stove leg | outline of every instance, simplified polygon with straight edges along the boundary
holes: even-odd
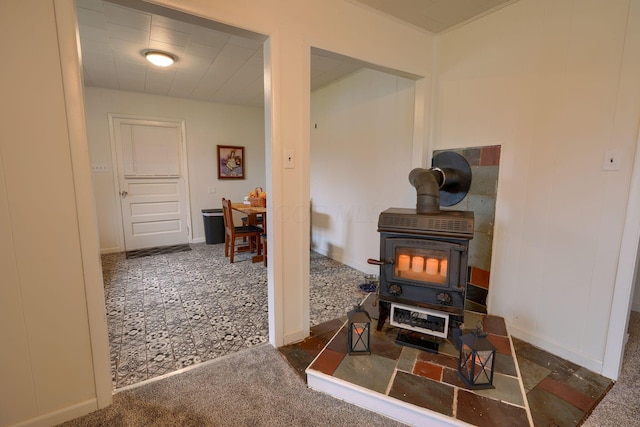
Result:
[[[381,331],[390,313],[390,304],[389,302],[379,301],[379,314],[378,321],[376,329],[377,331]]]

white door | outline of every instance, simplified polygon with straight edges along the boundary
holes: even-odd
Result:
[[[116,154],[118,165],[118,177],[124,240],[126,251],[144,248],[181,244],[189,242],[187,194],[182,123],[117,117],[112,120]]]

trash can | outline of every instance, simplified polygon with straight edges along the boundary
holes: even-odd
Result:
[[[204,226],[206,244],[213,244],[224,243],[225,237],[223,213],[222,209],[203,209],[202,211]]]

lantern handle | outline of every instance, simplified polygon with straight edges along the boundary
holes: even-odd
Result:
[[[489,334],[488,333],[484,331],[482,326],[483,326],[482,320],[478,320],[476,324],[476,330],[471,333],[478,337],[485,337]]]

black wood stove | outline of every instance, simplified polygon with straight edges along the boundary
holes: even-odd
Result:
[[[457,328],[464,318],[465,299],[468,270],[468,254],[469,240],[473,238],[474,224],[474,214],[470,211],[441,210],[439,206],[450,206],[462,200],[467,193],[471,180],[471,170],[463,157],[451,152],[443,152],[434,158],[434,166],[430,169],[413,169],[409,176],[410,183],[416,188],[418,195],[416,209],[402,208],[389,208],[380,214],[378,224],[380,235],[380,260],[368,259],[369,263],[381,266],[378,292],[380,312],[377,329],[381,330],[386,320],[390,317],[390,325],[402,328],[397,339],[415,347],[426,346],[419,337],[424,334],[445,338],[450,337],[452,329]]]

